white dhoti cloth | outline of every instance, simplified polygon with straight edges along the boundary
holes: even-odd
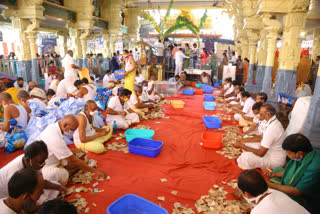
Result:
[[[234,105],[238,105],[239,103],[240,102],[232,101],[228,104]]]
[[[183,65],[182,61],[181,63],[179,62],[178,64],[176,61],[175,75],[180,75],[182,71]]]
[[[79,77],[72,77],[74,78],[70,78],[66,79],[65,85],[66,83],[66,89],[67,93],[72,94],[73,94],[77,93],[78,89],[74,86],[74,82],[79,79],[77,78]]]
[[[234,118],[237,122],[238,121],[243,118],[241,114],[234,114]]]
[[[153,93],[150,95],[148,95],[148,99],[152,101],[160,101],[161,99],[161,97],[160,96]]]
[[[59,163],[56,164],[52,164],[48,165],[47,164],[42,168],[42,172],[44,179],[49,181],[58,183],[62,185],[64,185],[67,183],[69,176],[69,174],[67,170],[62,167],[61,168]]]
[[[247,170],[259,168],[267,168],[274,169],[275,167],[282,166],[284,162],[284,161],[283,157],[276,158],[278,157],[270,157],[266,152],[265,156],[261,157],[258,156],[251,152],[243,152],[239,157],[237,160],[238,166],[242,169]],[[245,143],[246,146],[255,149],[259,149],[260,147],[260,143]]]
[[[120,129],[128,129],[130,125],[136,123],[140,122],[140,121],[139,117],[137,113],[129,113],[124,117],[120,115],[113,115],[112,119],[110,120],[109,121],[107,116],[107,124],[112,127],[113,127],[114,120],[115,122],[116,120],[117,128]]]

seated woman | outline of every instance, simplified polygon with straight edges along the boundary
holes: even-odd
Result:
[[[320,207],[320,155],[313,148],[308,138],[301,134],[292,134],[287,137],[282,144],[282,148],[286,151],[287,155],[290,159],[285,168],[278,167],[273,170],[262,169],[266,176],[271,178],[268,184],[269,187],[283,192],[302,205],[311,213],[319,213]]]
[[[135,84],[142,84],[142,83],[145,79],[143,75],[144,74],[142,74],[138,71],[136,71]]]
[[[108,104],[107,113],[107,124],[111,126],[113,126],[114,122],[116,122],[117,128],[120,129],[126,129],[131,125],[140,122],[139,116],[138,115],[135,111],[130,108],[127,102],[129,101],[130,96],[132,92],[130,90],[126,89],[122,89],[119,96],[115,96],[111,98]]]
[[[106,151],[106,150],[103,144],[111,138],[112,132],[112,128],[111,126],[100,128],[95,127],[93,123],[94,117],[98,112],[98,107],[95,101],[90,100],[86,102],[84,111],[80,112],[77,118],[79,122],[79,127],[75,132],[73,136],[75,145],[79,149],[96,153],[102,153]]]

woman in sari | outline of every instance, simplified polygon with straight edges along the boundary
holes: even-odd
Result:
[[[271,178],[268,184],[269,187],[283,192],[306,208],[311,213],[318,213],[320,209],[320,155],[313,148],[308,138],[301,134],[292,134],[287,137],[282,144],[282,148],[286,151],[287,155],[290,159],[285,168],[277,167],[272,171],[265,169],[262,170],[266,176]]]

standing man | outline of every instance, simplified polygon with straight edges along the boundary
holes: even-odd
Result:
[[[172,63],[173,65],[172,66],[172,70],[175,70],[176,66],[175,61],[175,56],[177,51],[179,51],[179,48],[177,44],[174,44],[174,48],[172,50],[172,61],[173,59]]]
[[[81,68],[75,65],[73,57],[73,51],[69,49],[65,57],[62,62],[62,66],[64,71],[64,76],[66,83],[66,87],[67,93],[68,93],[72,94],[76,92],[76,89],[73,84],[78,78],[77,70],[80,70]]]
[[[163,62],[164,52],[164,48],[165,48],[163,43],[162,43],[160,39],[156,45],[155,44],[156,54],[156,64],[162,64]]]
[[[128,50],[124,50],[123,59],[124,57],[125,65],[125,70],[126,72],[124,76],[124,83],[125,81],[124,87],[132,92],[134,89],[135,78],[136,72],[135,74],[136,65],[134,60],[132,56],[129,55],[129,51]]]
[[[197,68],[196,67],[196,64],[199,53],[199,48],[198,50],[197,45],[198,44],[194,43],[190,53],[190,57],[192,57],[193,61],[193,69]]]
[[[185,55],[184,54],[182,51],[184,49],[180,48],[179,51],[176,52],[175,57],[175,65],[176,63],[175,75],[180,75],[182,73],[183,67],[183,59],[186,58],[191,58]]]

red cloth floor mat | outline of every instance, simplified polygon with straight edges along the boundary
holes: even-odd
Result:
[[[234,190],[220,182],[223,181],[229,181],[237,178],[242,170],[238,168],[234,160],[230,160],[216,153],[215,149],[205,149],[200,146],[200,139],[201,135],[206,129],[202,121],[202,116],[207,115],[211,115],[217,111],[205,111],[203,107],[203,95],[188,96],[180,94],[177,98],[170,98],[183,100],[186,103],[184,109],[175,109],[170,105],[163,105],[165,112],[171,119],[149,120],[139,124],[150,126],[155,132],[153,139],[161,141],[164,143],[162,150],[158,157],[154,158],[150,158],[133,154],[114,151],[109,151],[99,155],[90,153],[88,156],[98,161],[98,168],[104,169],[111,178],[111,180],[102,182],[98,181],[99,185],[95,188],[105,191],[93,195],[92,193],[80,193],[88,201],[89,213],[106,213],[106,209],[113,201],[126,194],[131,193],[136,194],[165,208],[171,214],[174,202],[179,202],[184,205],[194,208],[195,212],[194,204],[202,195],[206,195],[209,189],[215,184],[222,186],[230,193]],[[6,156],[1,149],[0,167],[4,165],[22,152],[22,150]],[[222,126],[227,125],[238,125],[230,121],[223,121]],[[164,196],[166,201],[157,201],[158,196]],[[172,189],[179,192],[176,196],[171,194]],[[117,141],[113,138],[110,142],[125,142],[124,139]],[[168,181],[163,183],[159,180],[165,177]],[[228,199],[233,199],[232,195],[228,193]],[[84,187],[91,187],[95,181]],[[68,198],[73,200],[75,193]],[[97,205],[95,208],[92,203]]]

